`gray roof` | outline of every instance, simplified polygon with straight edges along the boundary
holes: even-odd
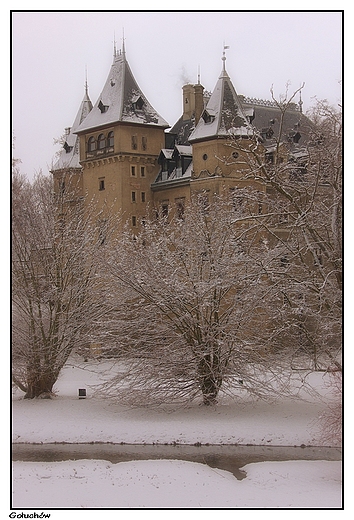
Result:
[[[176,150],[178,151],[179,155],[183,155],[192,156],[192,146],[190,145],[178,145],[178,143],[175,147]]]
[[[224,67],[222,72],[212,93],[205,109],[200,118],[196,127],[192,132],[188,140],[192,142],[205,139],[219,137],[224,137],[234,135],[252,135],[254,133],[234,87]]]
[[[195,127],[195,119],[184,120],[182,115],[180,118],[174,125],[168,133],[176,135],[176,144],[187,145],[189,140],[189,136],[190,136]]]
[[[132,73],[123,51],[115,55],[108,77],[101,93],[98,99],[89,115],[79,127],[77,133],[85,132],[85,131],[120,122],[125,122],[149,125],[153,125],[168,128],[169,124],[158,114],[148,101],[139,87]]]
[[[81,168],[79,161],[79,137],[75,133],[77,129],[91,111],[93,106],[88,94],[88,90],[86,85],[85,90],[85,94],[78,111],[72,127],[67,129],[64,144],[58,158],[51,171],[56,171],[64,169]]]
[[[310,120],[301,112],[298,105],[294,103],[287,107],[282,118],[282,114],[280,109],[276,102],[245,98],[240,96],[244,110],[252,106],[254,113],[252,125],[261,133],[271,128],[274,138],[280,141],[287,141],[292,132],[297,131],[301,134],[301,144],[306,140],[311,124]]]

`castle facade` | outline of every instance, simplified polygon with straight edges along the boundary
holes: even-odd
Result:
[[[64,143],[58,159],[52,169],[55,191],[72,193],[74,198],[91,201],[95,200],[99,207],[112,209],[122,216],[122,221],[128,221],[133,233],[137,231],[152,209],[157,216],[183,215],[184,207],[195,193],[202,193],[207,197],[226,188],[233,189],[247,185],[245,173],[249,167],[246,155],[248,146],[254,146],[256,135],[259,154],[268,162],[272,161],[275,143],[284,142],[293,157],[302,157],[301,126],[306,119],[302,113],[301,104],[292,104],[283,118],[276,102],[250,99],[237,93],[227,72],[225,52],[222,57],[222,69],[213,91],[209,94],[200,83],[184,85],[182,90],[183,112],[179,120],[171,127],[154,109],[137,83],[128,63],[124,46],[121,52],[114,52],[112,65],[101,93],[96,102],[92,105],[86,85],[84,97],[72,126],[65,131]],[[244,152],[235,150],[231,143],[236,139],[242,140]],[[265,187],[256,186],[260,191]]]

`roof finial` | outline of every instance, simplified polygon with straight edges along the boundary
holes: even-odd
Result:
[[[198,86],[200,83],[200,65],[198,65]]]
[[[125,59],[125,43],[124,30],[124,26],[123,28],[123,32],[122,43],[123,41],[122,46],[122,50],[123,56]]]
[[[87,98],[88,96],[88,88],[87,73],[87,65],[85,65],[85,94]]]
[[[225,72],[226,71],[225,66],[226,57],[225,52],[226,49],[229,49],[229,46],[226,46],[224,41],[223,48],[223,54],[222,58],[223,64],[223,72]]]
[[[299,103],[299,107],[300,113],[302,113],[302,109],[303,103],[301,93],[301,88],[299,93],[300,95]]]
[[[114,34],[114,42],[113,40],[114,46],[114,58],[116,58],[117,54],[116,46],[115,31]]]

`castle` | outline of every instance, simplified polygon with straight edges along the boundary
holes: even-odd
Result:
[[[289,154],[301,160],[303,154],[302,143],[306,137],[301,136],[301,125],[308,120],[302,113],[302,103],[293,103],[282,118],[277,102],[252,99],[238,95],[226,70],[225,49],[222,56],[222,69],[213,91],[209,94],[200,83],[184,85],[182,90],[183,100],[183,114],[172,127],[154,109],[138,85],[128,63],[123,41],[123,50],[114,53],[112,65],[101,93],[95,104],[90,101],[86,84],[84,97],[72,126],[66,129],[64,143],[58,159],[52,169],[55,191],[74,192],[81,199],[96,200],[99,207],[112,207],[128,221],[133,232],[137,232],[147,214],[148,208],[153,208],[156,216],[182,215],[186,204],[194,193],[213,194],[225,188],[234,189],[245,186],[245,171],[249,166],[244,152],[235,150],[230,144],[231,139],[241,139],[246,147],[252,145],[256,133],[259,152],[267,162],[272,162],[276,142],[285,142]]]

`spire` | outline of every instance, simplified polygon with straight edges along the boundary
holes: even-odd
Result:
[[[122,45],[122,51],[124,59],[125,59],[125,42],[124,31],[124,27],[123,29]]]
[[[303,103],[301,93],[301,88],[299,93],[300,95],[299,103],[299,107],[300,113],[302,113],[302,109]]]
[[[87,72],[87,64],[85,67],[85,97],[88,98],[89,98],[88,93],[88,89]]]
[[[84,96],[79,108],[72,126],[65,129],[64,143],[62,149],[59,154],[57,161],[53,167],[52,171],[55,171],[70,168],[77,168],[81,169],[81,166],[79,162],[79,138],[75,134],[76,130],[92,110],[93,106],[88,94],[87,71],[86,67],[85,82],[85,91]]]
[[[162,126],[166,128],[169,127],[168,123],[161,117],[151,105],[136,82],[125,56],[125,47],[124,42],[125,38],[123,36],[123,44],[122,51],[117,53],[114,59],[105,84],[92,110],[85,119],[77,130],[78,133],[108,125],[124,122]]]
[[[114,48],[113,55],[115,59],[117,55],[116,45],[115,32],[114,33],[114,41],[113,39]]]
[[[226,59],[225,50],[230,48],[228,47],[230,46],[226,46],[224,41],[223,50],[223,54],[222,58],[221,58],[223,62],[223,66],[222,73],[224,75],[226,74],[226,70],[225,65]]]
[[[225,50],[230,47],[224,45],[222,58],[223,64],[222,71],[206,106],[202,113],[198,123],[189,138],[189,142],[219,137],[228,137],[232,135],[245,136],[253,135],[253,131],[248,120],[236,91],[226,71],[225,64],[226,59]]]

